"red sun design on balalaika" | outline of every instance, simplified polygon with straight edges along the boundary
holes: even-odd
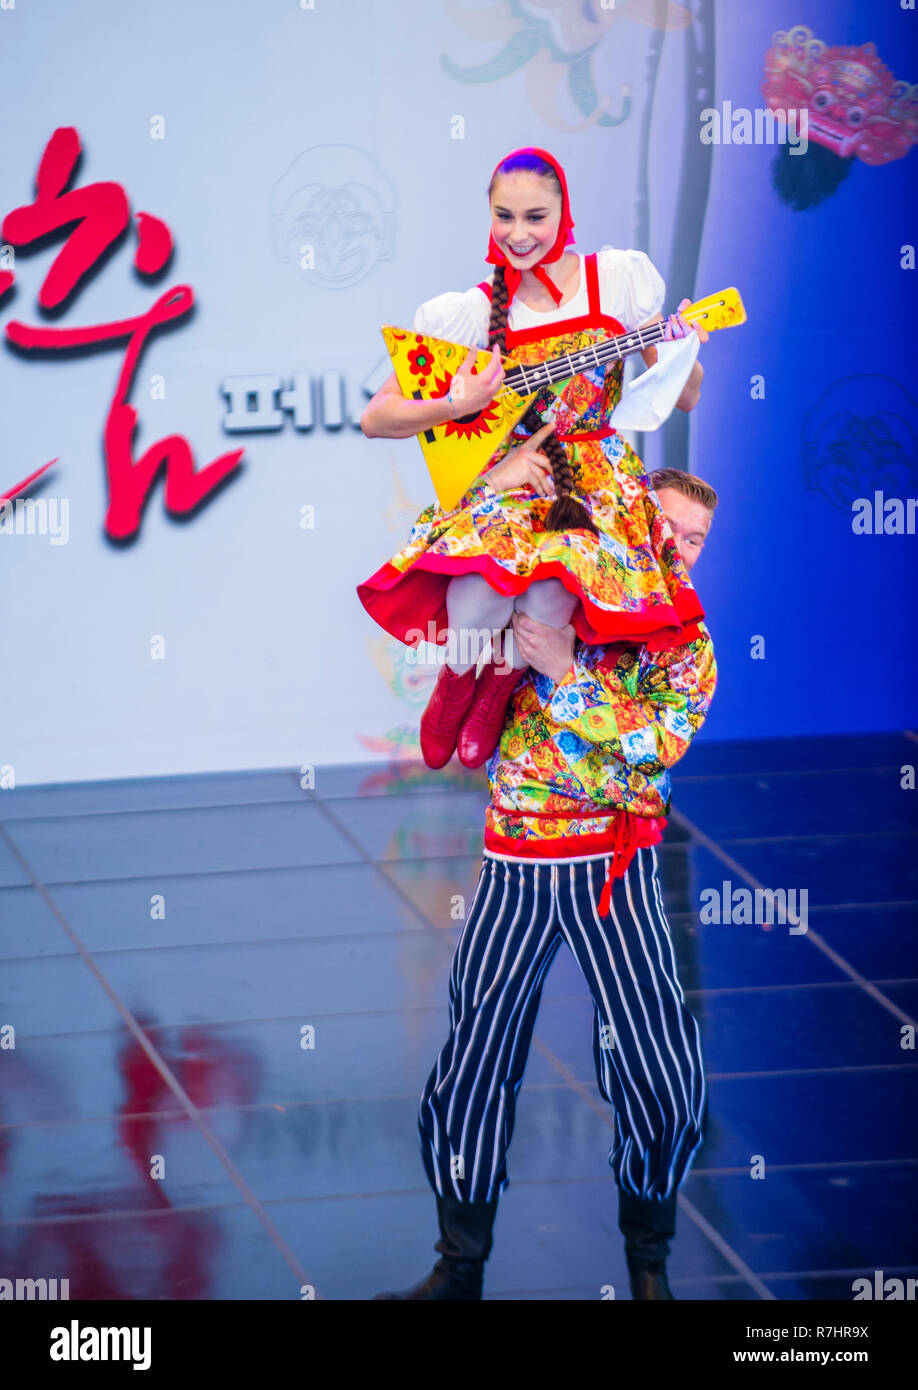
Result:
[[[443,427],[446,436],[458,436],[465,439],[493,436],[495,429],[502,417],[501,413],[492,403],[479,411],[447,421]],[[449,391],[453,378],[452,375],[444,380],[437,378],[437,389],[432,394],[436,396],[445,396]],[[477,375],[477,368],[473,368],[472,375]],[[500,440],[495,441],[495,448]]]
[[[450,390],[454,376],[453,371],[443,376],[433,374],[437,363],[431,345],[432,341],[421,334],[415,334],[417,346],[406,351],[406,356],[411,375],[417,378],[417,389],[410,394],[418,398],[429,399],[445,398]],[[489,405],[481,410],[446,422],[443,427],[446,436],[458,436],[466,439],[493,433],[495,427],[501,416],[500,411]],[[472,366],[472,375],[478,375],[478,364]],[[433,375],[433,386],[429,383]]]

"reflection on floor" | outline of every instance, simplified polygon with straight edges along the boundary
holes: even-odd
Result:
[[[419,1279],[434,1260],[435,1208],[419,1162],[416,1099],[445,1036],[449,961],[479,872],[486,781],[453,765],[438,774],[407,762],[318,769],[315,789],[302,789],[293,771],[17,789],[0,800],[0,1278],[69,1278],[71,1298],[297,1299],[306,1285],[320,1298],[357,1299]],[[918,1077],[907,1025],[918,1016],[916,791],[903,789],[901,768],[918,762],[914,735],[697,745],[679,768],[661,869],[683,986],[701,1024],[710,1100],[706,1142],[683,1189],[670,1277],[677,1299],[851,1299],[853,1280],[915,1276]],[[550,972],[523,1088],[485,1288],[488,1299],[597,1299],[606,1285],[629,1297],[608,1155],[611,1122],[592,1075],[590,999],[565,947]],[[743,891],[766,887],[797,893],[808,926],[743,920]]]

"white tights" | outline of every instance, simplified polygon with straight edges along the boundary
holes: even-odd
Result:
[[[503,639],[501,656],[519,670],[528,664],[518,653],[511,628],[503,633],[515,609],[549,626],[562,627],[568,622],[577,604],[577,597],[568,591],[559,580],[552,578],[534,581],[525,592],[515,596],[500,596],[477,571],[452,577],[448,585],[446,598],[450,649],[446,662],[454,673],[462,674],[476,666],[485,644],[491,642],[493,633],[500,633]]]

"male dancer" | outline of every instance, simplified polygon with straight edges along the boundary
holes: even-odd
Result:
[[[378,1294],[381,1299],[480,1300],[499,1194],[508,1186],[505,1160],[545,975],[563,939],[571,948],[591,988],[595,1009],[593,1051],[599,1090],[614,1108],[613,1166],[633,1298],[672,1299],[664,1265],[674,1232],[677,1192],[702,1141],[705,1089],[697,1024],[685,1005],[659,888],[655,848],[670,798],[669,769],[684,754],[707,713],[717,677],[712,645],[704,625],[693,642],[665,651],[582,644],[571,626],[555,629],[516,612],[513,635],[530,667],[513,694],[500,743],[487,765],[492,800],[486,814],[485,853],[477,891],[453,960],[449,985],[451,1031],[425,1086],[419,1110],[422,1157],[438,1205],[440,1257],[427,1278],[407,1291]],[[718,501],[713,489],[692,475],[663,469],[650,477],[687,569],[693,568]],[[551,787],[550,812],[532,813],[532,804]],[[590,833],[605,817],[606,835]]]
[[[657,469],[649,475],[650,485],[654,490],[672,530],[677,547],[687,570],[691,570],[700,554],[709,530],[718,500],[715,490],[707,483],[690,473],[674,469]]]

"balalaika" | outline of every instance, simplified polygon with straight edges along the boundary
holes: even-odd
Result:
[[[666,320],[616,336],[583,349],[524,367],[508,356],[503,357],[505,374],[499,393],[484,409],[423,431],[418,437],[442,510],[451,511],[543,387],[566,380],[581,371],[621,359],[665,340]],[[448,393],[454,374],[467,358],[469,347],[386,324],[381,330],[403,395],[423,401],[443,397]],[[745,323],[746,313],[737,289],[731,288],[698,301],[681,312],[687,323],[700,322],[708,332]],[[479,348],[474,359],[473,372],[486,368],[491,354]]]

